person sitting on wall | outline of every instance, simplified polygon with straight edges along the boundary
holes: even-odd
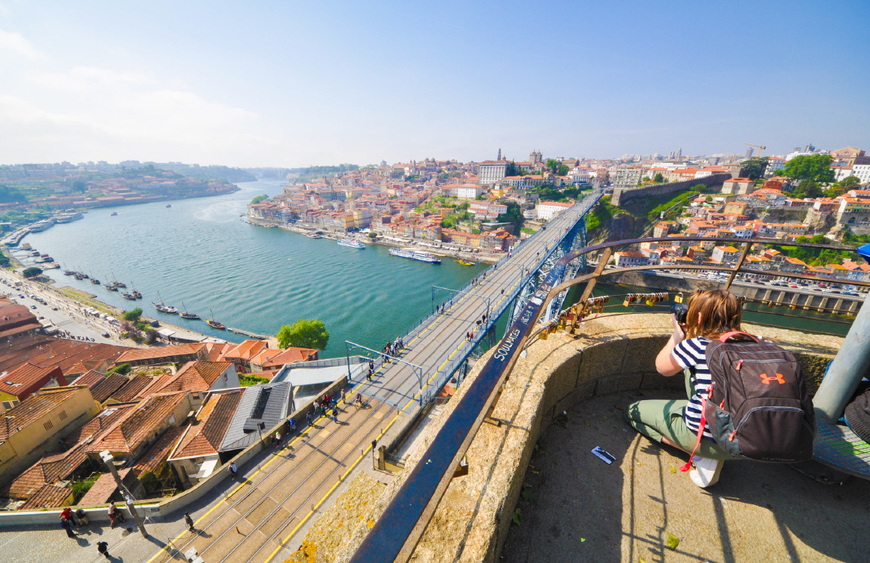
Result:
[[[656,441],[691,453],[696,442],[701,417],[702,399],[706,398],[711,381],[705,354],[706,348],[710,341],[725,333],[740,330],[741,306],[737,297],[722,289],[696,292],[689,300],[685,326],[672,314],[673,331],[668,341],[658,354],[655,363],[657,371],[667,378],[681,372],[685,372],[688,400],[642,400],[629,405],[624,412],[625,420],[642,434]],[[695,469],[689,473],[692,481],[700,487],[705,488],[713,485],[718,481],[724,459],[734,459],[716,445],[709,430],[705,426],[703,439],[693,460]]]

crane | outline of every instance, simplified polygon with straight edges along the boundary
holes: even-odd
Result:
[[[762,150],[766,149],[766,146],[752,144],[748,143],[743,143],[746,145],[758,149],[758,151],[756,155],[756,158],[760,158]],[[750,153],[750,158],[751,156],[751,151]]]

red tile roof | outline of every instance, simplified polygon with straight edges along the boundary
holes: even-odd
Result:
[[[270,358],[262,364],[263,368],[267,369],[275,367],[281,367],[286,364],[291,363],[307,361],[312,358],[316,358],[318,353],[318,349],[313,349],[293,347],[289,347],[278,354]]]
[[[28,362],[7,373],[0,374],[0,391],[18,397],[19,401],[27,397],[53,380],[60,386],[66,386],[67,382],[60,368],[56,367],[40,367]]]
[[[65,437],[63,441],[65,445],[72,446],[77,444],[90,437],[97,439],[101,434],[105,432],[120,419],[128,413],[131,409],[135,409],[137,405],[133,404],[127,404],[125,405],[113,405],[102,410],[88,422]]]
[[[154,471],[166,461],[170,453],[176,445],[184,432],[185,428],[183,427],[174,426],[167,429],[160,437],[137,461],[133,466],[133,470],[139,474],[146,471]]]
[[[65,452],[57,454],[46,455],[11,481],[0,490],[0,495],[15,499],[26,499],[37,493],[41,488],[48,484],[53,484],[60,480],[66,479],[78,469],[88,458],[84,450],[85,445],[81,444]]]
[[[113,452],[131,453],[154,434],[155,429],[165,424],[166,420],[178,404],[189,396],[189,392],[183,392],[152,396],[148,398],[135,409],[128,412],[106,432],[98,439],[92,442],[86,450],[90,453],[98,453],[107,449]]]
[[[83,391],[85,387],[62,387],[41,390],[32,395],[5,413],[0,421],[0,443],[7,441],[9,437],[32,422],[61,405],[66,400],[75,394]]]
[[[218,362],[196,361],[194,362],[188,362],[175,376],[160,387],[158,392],[177,391],[185,390],[192,391],[207,391],[218,378],[234,365],[230,362]]]
[[[114,393],[127,384],[128,380],[126,376],[116,373],[112,373],[107,376],[101,381],[96,384],[91,390],[93,397],[97,402],[102,403],[114,394]]]
[[[71,504],[73,494],[71,489],[48,484],[42,487],[37,491],[24,503],[19,508],[19,510],[29,510],[41,508],[55,508]]]
[[[55,338],[39,334],[22,336],[5,343],[0,353],[0,371],[10,371],[25,362],[44,367],[59,366],[66,376],[78,373],[83,373],[90,368],[98,368],[102,364],[111,364],[121,353],[130,348],[99,343],[91,343]],[[86,364],[87,368],[81,369]]]
[[[143,389],[149,386],[152,382],[152,378],[143,375],[139,374],[128,380],[127,383],[113,393],[110,398],[111,398],[123,403],[133,401]]]
[[[94,386],[105,378],[105,374],[95,370],[89,370],[70,383],[70,385],[84,385],[93,388]]]
[[[135,362],[149,360],[164,360],[170,361],[175,357],[201,353],[205,349],[205,345],[201,343],[184,343],[149,349],[130,349],[125,352],[118,358],[117,363],[122,363]]]
[[[246,340],[241,343],[227,351],[226,351],[221,359],[227,359],[231,360],[235,359],[244,360],[248,360],[262,350],[267,347],[267,343],[261,340]]]
[[[170,459],[179,459],[212,455],[217,455],[219,447],[235,412],[244,390],[213,392],[197,414],[195,422],[188,426],[185,435],[172,455]]]

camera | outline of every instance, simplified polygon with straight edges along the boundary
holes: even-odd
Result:
[[[687,318],[688,310],[688,306],[685,304],[673,304],[670,308],[671,312],[675,315],[676,320],[681,324],[685,324]]]

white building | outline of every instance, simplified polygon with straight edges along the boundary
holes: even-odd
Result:
[[[478,181],[481,186],[490,186],[502,180],[505,176],[508,162],[503,160],[497,161],[485,161],[480,163],[478,171]]]
[[[539,202],[535,208],[538,220],[544,220],[548,221],[563,211],[573,206],[571,203],[546,202]]]
[[[451,187],[450,192],[451,196],[461,199],[475,199],[484,192],[482,187],[472,184],[465,184],[467,185],[462,185]]]
[[[627,167],[623,168],[617,168],[613,175],[612,182],[613,188],[629,188],[636,187],[642,178],[643,170],[639,167]]]

